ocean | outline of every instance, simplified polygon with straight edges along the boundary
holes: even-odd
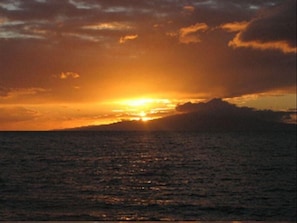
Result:
[[[0,132],[0,220],[15,221],[39,221],[43,220],[54,221],[79,221],[83,220],[100,221],[122,221],[126,220],[141,221],[194,221],[198,220],[207,221],[220,220],[229,221],[296,221],[296,132],[214,132],[208,133],[192,132],[57,132]]]

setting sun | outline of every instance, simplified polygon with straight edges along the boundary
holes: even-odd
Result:
[[[144,122],[154,119],[152,117],[148,117],[146,113],[143,111],[142,110],[139,114],[140,120]]]
[[[91,0],[0,0],[0,185],[1,191],[0,218],[4,221],[32,220],[65,221],[170,221],[210,221],[218,219],[232,221],[233,219],[296,222],[296,152],[297,108],[296,58],[297,54],[296,34],[296,0]]]
[[[148,98],[141,98],[137,99],[132,99],[124,100],[121,102],[119,103],[125,106],[127,106],[137,110],[142,109],[147,109],[151,106],[154,101],[154,99]]]
[[[136,120],[147,121],[165,116],[174,113],[175,109],[175,105],[172,101],[168,99],[152,98],[132,98],[128,99],[124,99],[116,101],[111,103],[116,109],[112,110],[118,119],[114,121],[127,120]]]
[[[39,0],[24,1],[16,0],[1,0],[0,8],[0,130],[46,130],[112,123],[124,120],[147,120],[159,118],[174,114],[176,106],[190,102],[194,103],[219,98],[226,99],[239,105],[257,108],[290,111],[296,111],[296,1],[291,0],[251,1],[238,2],[213,0],[165,1],[125,1],[119,0],[109,1],[71,0],[67,1]]]

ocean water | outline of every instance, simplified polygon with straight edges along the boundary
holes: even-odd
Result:
[[[192,220],[234,220],[245,221],[250,220],[273,221],[296,221],[296,139],[295,132],[240,132],[222,133],[166,132],[0,132],[0,220],[16,221],[21,220],[102,220],[111,221],[134,220],[177,220],[181,221]]]

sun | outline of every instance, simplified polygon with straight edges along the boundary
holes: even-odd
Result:
[[[123,102],[122,103],[132,107],[146,107],[155,102],[155,100],[151,98],[139,98],[135,99],[131,99],[123,100]]]
[[[147,116],[146,112],[142,111],[138,114],[139,116],[139,120],[143,121],[144,122],[151,120],[152,118]]]
[[[149,98],[145,97],[143,98],[131,98],[114,101],[117,107],[118,108],[113,111],[117,113],[117,115],[123,119],[130,120],[136,120],[145,122],[151,120],[162,117],[165,113],[166,114],[174,109],[174,106],[171,100],[163,98]]]

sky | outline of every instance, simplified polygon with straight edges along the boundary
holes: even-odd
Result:
[[[46,130],[107,123],[136,119],[146,120],[176,113],[176,106],[190,101],[194,103],[220,97],[236,105],[253,107],[259,109],[286,110],[296,110],[296,1],[292,0],[113,0],[1,0],[0,5],[0,130]]]

